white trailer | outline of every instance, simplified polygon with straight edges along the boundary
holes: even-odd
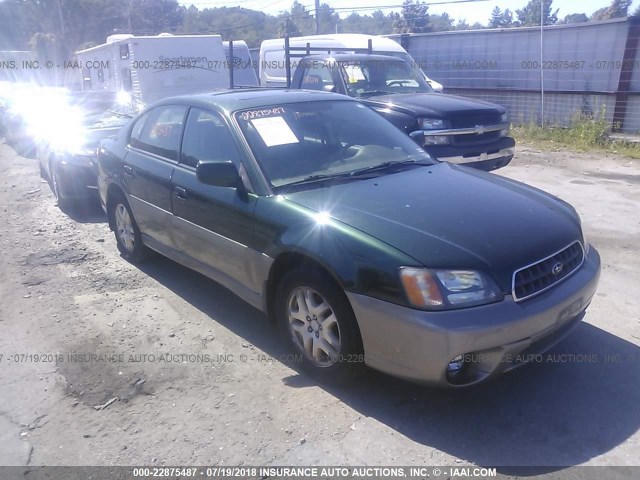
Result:
[[[254,63],[251,57],[249,49],[245,41],[232,41],[232,46],[233,52],[230,51],[230,42],[226,41],[222,43],[225,49],[226,62],[225,65],[225,70],[229,76],[229,67],[233,66],[233,86],[259,86],[259,84]]]
[[[223,42],[219,35],[181,35],[161,34],[157,36],[137,36],[120,34],[108,37],[105,44],[76,52],[76,58],[82,73],[83,90],[123,90],[130,93],[133,97],[145,104],[170,96],[195,93],[230,87],[230,79]]]

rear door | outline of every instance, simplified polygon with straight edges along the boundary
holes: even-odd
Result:
[[[197,161],[230,160],[237,166],[242,175],[241,149],[234,139],[234,135],[222,116],[214,112],[192,108],[187,119],[179,165],[175,169],[172,180],[172,201],[174,217],[174,236],[178,250],[257,293],[260,287],[256,282],[256,253],[249,247],[253,242],[253,213],[257,197],[250,193],[245,194],[232,187],[216,187],[200,183],[196,177]]]
[[[173,246],[170,228],[171,204],[171,178],[178,159],[187,107],[179,105],[164,105],[152,109],[138,119],[132,130],[129,142],[130,150],[126,156],[123,167],[123,178],[130,196],[129,201],[136,220],[143,234],[147,235],[167,246]]]

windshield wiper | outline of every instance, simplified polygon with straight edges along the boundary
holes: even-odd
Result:
[[[342,178],[348,178],[350,175],[350,171],[345,173],[335,174],[330,175],[326,174],[316,174],[310,175],[300,180],[292,182],[277,186],[276,188],[288,187],[293,186],[314,183],[333,179]]]
[[[369,96],[384,95],[393,94],[394,92],[387,91],[381,90],[372,90],[370,91],[366,91],[359,94],[361,96]]]
[[[390,168],[394,168],[398,166],[408,165],[429,166],[433,166],[433,163],[423,162],[425,161],[407,160],[401,161],[388,161],[377,164],[372,166],[366,167],[349,172],[350,177],[356,176],[377,171],[385,170]]]
[[[359,177],[360,175],[382,170],[403,165],[433,166],[433,163],[413,160],[405,160],[401,161],[388,161],[375,165],[355,170],[333,174],[314,174],[299,180],[281,185],[274,188],[283,188],[293,186],[315,183],[329,180],[340,179],[346,179]]]
[[[108,110],[105,112],[113,115],[122,117],[133,118],[134,115],[132,114],[125,113],[119,112],[112,110]]]

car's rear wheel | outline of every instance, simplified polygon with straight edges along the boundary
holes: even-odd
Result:
[[[148,253],[148,248],[142,243],[141,233],[128,203],[124,196],[118,195],[113,201],[109,203],[109,215],[112,221],[118,249],[124,258],[133,262],[139,262],[145,259]]]
[[[302,359],[303,368],[321,379],[329,381],[343,381],[353,377],[364,368],[364,358],[361,338],[357,322],[345,295],[330,276],[316,269],[296,269],[286,274],[280,283],[276,302],[277,314],[289,343]]]

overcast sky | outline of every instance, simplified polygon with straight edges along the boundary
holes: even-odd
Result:
[[[478,21],[486,25],[491,11],[496,5],[503,10],[508,8],[512,11],[521,8],[528,3],[528,0],[490,0],[456,4],[452,3],[440,5],[435,4],[446,0],[433,0],[429,8],[430,13],[447,13],[456,20],[464,18],[470,24]],[[188,5],[193,4],[200,8],[212,7],[237,6],[262,11],[271,14],[275,14],[290,7],[294,0],[196,0],[192,1],[178,0],[183,4]],[[553,9],[559,9],[559,19],[570,13],[583,13],[590,15],[595,11],[610,4],[610,0],[553,0]],[[358,9],[364,7],[386,6],[401,5],[403,0],[321,0],[321,3],[327,3],[336,8]],[[297,0],[309,8],[313,8],[314,0]],[[630,12],[640,5],[640,0],[634,0]],[[384,11],[399,10],[398,8],[383,8]],[[358,13],[366,13],[370,14],[373,10],[363,10]],[[344,17],[352,12],[339,12]]]

